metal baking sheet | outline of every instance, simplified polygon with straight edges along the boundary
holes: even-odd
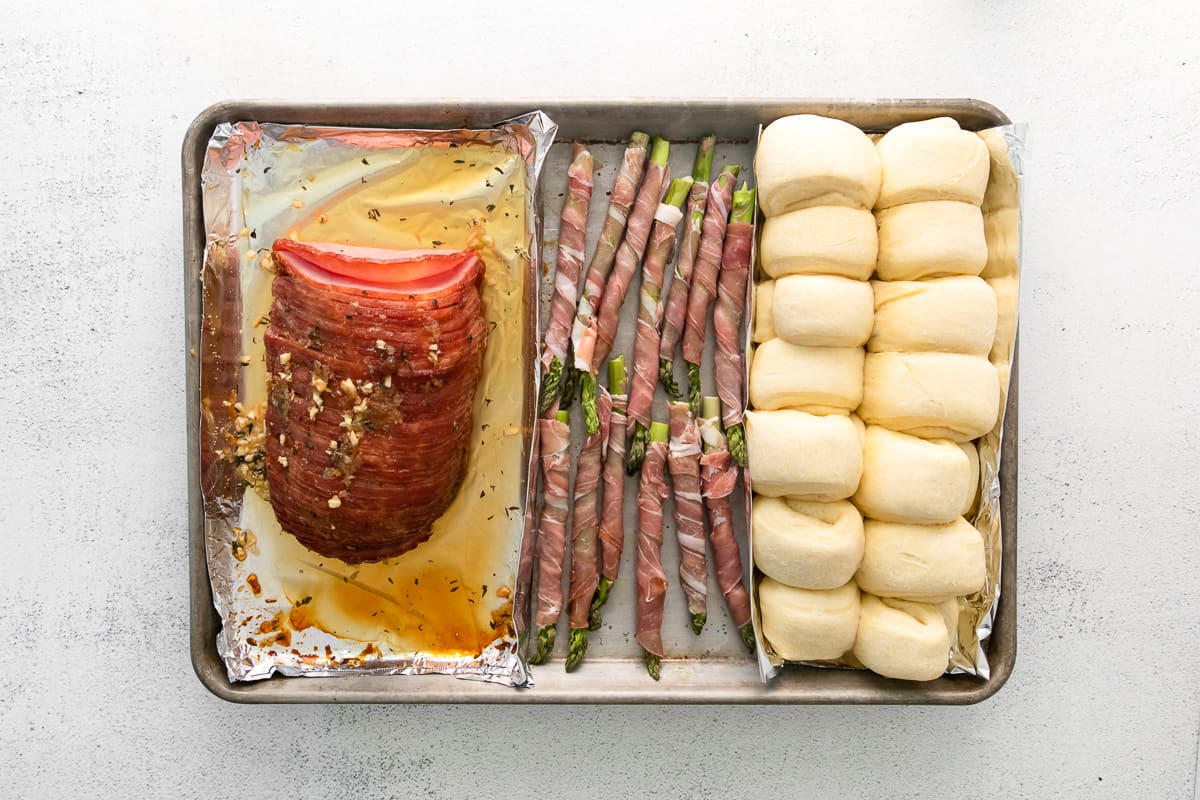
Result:
[[[562,670],[562,654],[534,672],[536,688],[521,690],[440,676],[342,676],[331,678],[279,678],[249,683],[230,684],[214,643],[221,623],[214,608],[205,560],[198,455],[199,360],[186,356],[189,453],[189,533],[191,658],[199,679],[215,695],[234,702],[403,702],[869,704],[972,704],[988,698],[1002,687],[1011,673],[1016,656],[1017,365],[1014,355],[1001,464],[1002,566],[1001,590],[988,651],[991,677],[949,676],[919,684],[887,679],[864,671],[791,668],[769,684],[761,684],[753,659],[724,644],[692,650],[706,656],[664,661],[661,683],[650,680],[622,628],[620,606],[610,610],[612,624],[598,634],[583,666],[570,675]],[[371,127],[481,127],[538,107],[559,124],[559,142],[577,140],[599,145],[618,145],[635,128],[662,135],[675,142],[694,142],[705,133],[715,133],[742,162],[759,124],[787,114],[812,113],[842,118],[870,132],[882,132],[902,122],[950,115],[973,131],[1010,122],[997,108],[976,100],[863,100],[647,99],[596,101],[520,99],[514,100],[463,100],[350,104],[300,104],[264,101],[218,103],[202,112],[189,127],[182,151],[187,353],[199,345],[201,289],[198,279],[205,243],[199,176],[208,139],[217,123],[244,120]],[[552,169],[545,178],[547,239],[557,229],[557,183]],[[705,636],[736,640],[716,613]],[[719,593],[710,594],[710,611],[725,611]],[[691,148],[671,160],[683,167]],[[632,583],[632,570],[622,568],[622,582]]]

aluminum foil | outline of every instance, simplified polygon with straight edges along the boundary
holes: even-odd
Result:
[[[986,642],[991,633],[999,598],[1001,570],[1000,456],[1012,358],[1015,351],[1021,232],[1021,190],[1027,129],[1024,125],[1006,125],[978,132],[990,152],[989,180],[982,205],[989,256],[982,276],[997,293],[1000,322],[990,360],[996,365],[1001,381],[999,417],[994,429],[977,441],[980,456],[981,488],[978,507],[970,521],[980,532],[985,543],[986,576],[981,591],[959,599],[958,630],[953,631],[947,674],[965,674],[987,679],[990,675]],[[757,582],[760,576],[755,570],[754,615],[760,675],[765,683],[779,674],[785,662],[763,636],[757,603]],[[840,659],[829,662],[803,662],[807,667],[863,669],[849,652]],[[749,343],[754,310],[749,305],[745,334]],[[747,529],[752,510],[747,486]]]
[[[223,624],[216,643],[232,682],[272,676],[440,673],[519,686],[532,684],[518,649],[522,621],[513,610],[529,483],[536,373],[534,357],[538,301],[538,178],[557,127],[543,112],[533,112],[486,129],[437,131],[335,128],[251,122],[219,125],[210,140],[202,175],[207,246],[203,269],[200,450],[207,558],[215,605]],[[435,526],[431,539],[406,554],[379,562],[352,564],[315,554],[280,529],[269,501],[262,464],[267,373],[262,342],[272,278],[261,257],[275,239],[288,236],[307,241],[331,241],[392,248],[474,247],[485,261],[484,308],[491,329],[472,417],[478,430],[461,492]]]

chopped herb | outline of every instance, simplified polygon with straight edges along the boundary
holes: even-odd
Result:
[[[380,217],[380,212],[377,208],[373,208],[368,211],[367,215],[370,220],[377,221]]]
[[[494,211],[496,207],[495,204],[487,204],[486,209],[489,213],[490,212]]]
[[[268,166],[264,168],[263,173],[264,174],[268,174],[272,167]]]
[[[454,587],[450,588],[450,593],[456,592],[461,587],[456,586],[452,586]]]
[[[389,584],[394,584],[393,578],[389,576],[388,579],[387,578]]]
[[[482,585],[482,590],[481,597],[486,596],[488,589],[487,583]]]
[[[461,159],[455,159],[452,163],[458,164],[462,164],[466,163],[465,160]]]
[[[256,229],[252,229],[249,235],[251,239],[255,239],[256,237]]]
[[[432,240],[432,242],[431,242],[434,246],[438,246],[444,244],[444,242],[440,240]]]
[[[414,578],[414,585],[419,585],[419,578]]]
[[[504,172],[503,169],[497,166],[492,169],[503,176]]]
[[[361,159],[363,165],[369,165],[369,164],[368,160],[365,157]]]

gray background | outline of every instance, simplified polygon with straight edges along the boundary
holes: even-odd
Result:
[[[0,116],[6,153],[0,161],[0,462],[6,469],[0,502],[0,795],[299,796],[360,791],[376,796],[478,796],[509,786],[550,796],[801,796],[824,788],[859,797],[1195,797],[1200,691],[1200,547],[1196,399],[1200,391],[1196,125],[1200,118],[1200,15],[1193,4],[970,2],[847,4],[796,12],[790,3],[607,4],[583,13],[501,3],[428,3],[371,15],[352,3],[200,4],[155,10],[122,0],[105,4],[8,4],[0,30]],[[770,708],[236,707],[211,697],[192,674],[187,655],[184,394],[179,148],[186,124],[208,103],[231,97],[383,99],[398,97],[724,95],[750,96],[975,96],[1032,125],[1021,323],[1020,647],[1015,675],[995,699],[973,708]]]

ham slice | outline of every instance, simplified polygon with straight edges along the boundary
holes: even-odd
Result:
[[[686,598],[694,632],[700,634],[707,617],[706,608],[708,570],[705,548],[704,508],[702,503],[700,468],[701,442],[698,428],[686,402],[675,402],[670,404],[669,414],[670,436],[668,463],[673,489],[676,533],[680,551],[679,576]]]
[[[282,528],[316,553],[355,563],[404,554],[424,541],[459,491],[467,467],[474,395],[480,374],[487,329],[480,294],[484,263],[471,251],[393,251],[281,239],[271,251],[278,273],[272,284],[273,302],[264,339],[269,377],[267,472],[271,502]]]
[[[668,447],[666,442],[650,441],[640,475],[640,486],[637,500],[638,508],[636,583],[636,639],[644,650],[660,659],[665,655],[661,635],[666,592],[668,583],[661,557],[663,538],[663,504],[671,492],[664,479]]]

